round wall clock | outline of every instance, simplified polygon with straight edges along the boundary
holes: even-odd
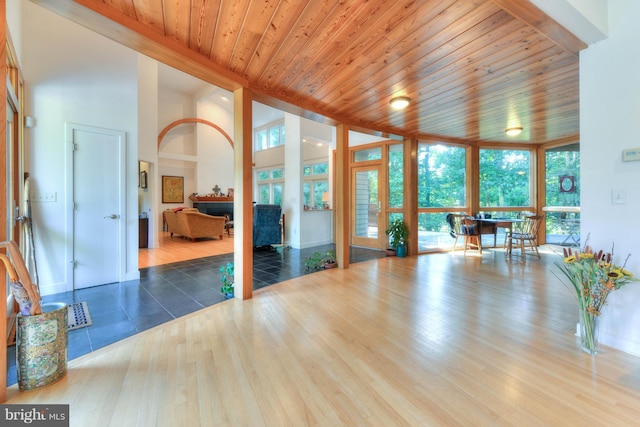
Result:
[[[563,192],[573,192],[575,189],[575,181],[573,176],[561,176],[560,179],[560,191]]]

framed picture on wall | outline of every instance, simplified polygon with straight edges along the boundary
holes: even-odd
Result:
[[[145,171],[141,171],[139,176],[140,186],[141,188],[146,189],[147,187],[147,172]]]
[[[177,176],[162,176],[162,203],[184,203],[184,178]]]

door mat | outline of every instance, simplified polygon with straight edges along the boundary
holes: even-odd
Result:
[[[86,301],[80,303],[73,303],[68,305],[68,331],[92,325],[92,322]],[[7,337],[7,346],[12,346],[16,344],[16,323],[15,318]]]
[[[86,301],[79,303],[73,303],[68,305],[68,329],[69,331],[80,328],[90,326],[92,323],[92,321]]]

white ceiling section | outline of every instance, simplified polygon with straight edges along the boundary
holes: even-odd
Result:
[[[608,0],[532,0],[530,1],[550,16],[584,42],[589,45],[605,39],[608,35]]]

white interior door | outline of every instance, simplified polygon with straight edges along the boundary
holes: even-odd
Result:
[[[124,204],[124,150],[125,134],[121,132],[78,125],[69,125],[73,143],[73,256],[72,260],[74,289],[78,289],[121,281],[124,265]]]

